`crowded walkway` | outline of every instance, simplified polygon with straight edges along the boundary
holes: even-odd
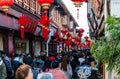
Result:
[[[102,76],[99,71],[97,67],[98,64],[96,60],[92,57],[89,48],[88,50],[86,49],[87,50],[82,50],[76,51],[78,50],[72,50],[71,52],[67,52],[63,51],[59,52],[54,55],[50,55],[49,57],[46,57],[46,53],[42,51],[41,51],[39,56],[32,56],[29,54],[17,54],[16,52],[12,58],[7,56],[5,51],[0,51],[0,79],[102,79]]]

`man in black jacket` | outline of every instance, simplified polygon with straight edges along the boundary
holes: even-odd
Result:
[[[12,67],[11,61],[10,58],[5,54],[7,53],[1,50],[0,51],[2,54],[3,61],[6,67],[7,73],[7,78],[5,79],[12,79],[13,73],[14,73]]]

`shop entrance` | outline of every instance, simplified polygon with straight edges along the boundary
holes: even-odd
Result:
[[[21,40],[16,38],[15,41],[15,53],[19,54],[26,53],[26,54],[29,53],[29,40]]]

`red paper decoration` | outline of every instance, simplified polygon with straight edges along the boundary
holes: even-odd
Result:
[[[23,14],[23,15],[19,17],[18,22],[19,25],[20,23],[20,35],[23,40],[25,37],[24,33],[25,29],[25,27],[24,26],[29,22],[26,16]]]
[[[44,12],[39,21],[41,23],[39,24],[43,24],[42,25],[47,27],[50,23],[49,16],[48,18],[47,11],[44,11]]]
[[[44,9],[49,9],[50,5],[55,1],[53,0],[38,0],[38,2],[43,8]]]
[[[50,32],[50,30],[44,26],[42,28],[42,37],[47,41],[48,40],[48,36]]]
[[[20,16],[18,20],[18,24],[22,25],[20,26],[24,26],[29,22],[30,18],[29,20],[25,14],[22,14],[22,16]]]
[[[6,12],[8,11],[9,7],[13,5],[14,4],[14,0],[0,0],[0,6],[1,6],[3,11]]]

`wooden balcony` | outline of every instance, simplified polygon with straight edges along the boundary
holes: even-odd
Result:
[[[15,0],[15,4],[16,4],[21,7],[32,13],[36,15],[40,15],[41,7],[38,3],[37,0]]]

